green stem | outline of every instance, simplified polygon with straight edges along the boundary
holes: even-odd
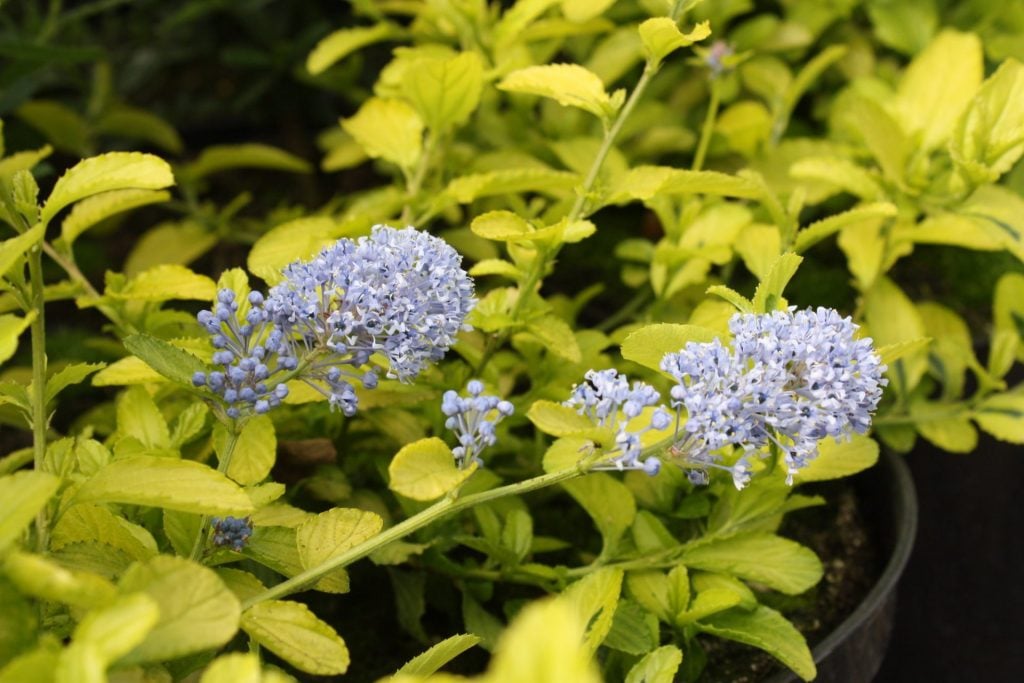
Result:
[[[421,189],[430,165],[430,160],[434,153],[437,143],[437,135],[431,130],[428,134],[416,168],[413,174],[407,181],[407,199],[401,217],[402,222],[408,224],[412,216],[412,206]]]
[[[702,169],[713,132],[714,127],[720,103],[721,89],[720,79],[712,77],[710,81],[710,100],[705,118],[703,124],[700,138],[693,162],[691,170],[698,171]]]
[[[229,430],[229,438],[224,452],[220,457],[217,470],[222,473],[226,473],[228,469],[241,432],[241,426],[236,421],[231,424],[227,425]],[[197,563],[205,546],[206,533],[210,515],[202,515],[190,555],[190,559]]]
[[[42,250],[58,265],[62,268],[69,277],[85,291],[87,295],[93,298],[100,299],[102,296],[80,270],[71,255],[65,256],[47,242],[42,241]],[[124,320],[115,309],[102,304],[95,307],[124,334],[131,334],[138,331],[135,327]]]
[[[31,418],[33,437],[33,462],[36,471],[44,471],[48,421],[46,411],[46,388],[47,364],[44,308],[45,304],[41,252],[38,247],[33,247],[28,256],[30,279],[30,297],[32,309],[36,314],[30,325],[32,360],[32,373]],[[37,546],[40,551],[45,550],[48,542],[48,520],[45,506],[36,517]]]
[[[400,539],[439,520],[453,515],[467,508],[504,497],[523,494],[535,490],[573,479],[586,473],[588,467],[582,463],[575,467],[459,498],[448,496],[419,513],[336,556],[316,567],[310,568],[243,602],[243,610],[263,601],[277,599],[306,588],[331,572],[344,567],[395,541]]]
[[[569,223],[588,215],[587,200],[597,180],[604,162],[611,150],[620,131],[645,91],[654,75],[658,72],[660,65],[648,61],[639,80],[613,122],[607,129],[600,147],[579,190],[576,200],[567,217]],[[549,264],[557,255],[560,249],[560,245],[546,252],[538,253],[520,289],[520,294],[509,314],[513,320],[518,320],[524,306],[529,297],[540,281]],[[486,345],[481,360],[474,371],[479,375],[496,351],[502,346],[510,334],[510,330],[504,330],[496,337],[491,337]],[[673,11],[675,19],[679,3]]]

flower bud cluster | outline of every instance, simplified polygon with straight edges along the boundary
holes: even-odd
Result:
[[[483,394],[484,384],[478,380],[472,380],[467,384],[466,391],[469,396],[461,396],[454,390],[445,391],[442,401],[442,412],[447,418],[444,426],[455,433],[460,445],[452,449],[458,465],[463,468],[474,462],[482,465],[479,455],[486,447],[496,444],[495,426],[505,418],[513,414],[514,408],[511,403],[496,396]]]
[[[305,382],[328,397],[330,405],[350,417],[356,413],[357,401],[353,381],[371,390],[378,385],[378,370],[366,367],[374,354],[382,354],[388,362],[387,376],[408,382],[428,363],[442,358],[464,325],[464,319],[475,304],[472,280],[461,267],[461,256],[444,241],[410,227],[403,230],[377,225],[368,237],[340,240],[309,261],[293,263],[284,270],[285,279],[264,297],[252,292],[244,323],[238,321],[239,306],[230,290],[221,291],[213,311],[200,312],[199,321],[213,337],[214,361],[224,369],[194,375],[194,384],[209,388],[223,399],[230,417],[266,412],[287,395],[287,387],[274,378],[288,377]]]
[[[577,408],[578,413],[586,416],[602,427],[615,431],[615,447],[612,452],[617,454],[609,462],[609,467],[619,470],[632,469],[641,469],[654,476],[660,469],[660,460],[653,456],[640,460],[642,452],[641,436],[651,430],[659,431],[667,429],[672,421],[672,415],[661,405],[654,411],[648,424],[640,429],[630,429],[630,421],[639,416],[644,408],[656,405],[661,397],[651,385],[637,381],[630,387],[628,379],[613,369],[599,371],[589,370],[585,375],[585,382],[574,387],[571,396],[563,405]]]
[[[198,313],[198,321],[211,335],[214,348],[213,362],[221,368],[207,373],[197,371],[192,378],[194,386],[204,386],[220,396],[226,406],[226,414],[234,419],[250,412],[262,414],[277,406],[288,393],[288,387],[278,380],[284,372],[295,369],[297,363],[281,331],[270,323],[269,317],[263,307],[263,297],[257,292],[250,293],[248,300],[250,306],[243,324],[238,320],[239,304],[233,291],[225,288],[218,293],[213,311],[205,310]]]
[[[771,444],[778,447],[787,467],[787,481],[791,483],[793,475],[818,455],[817,443],[827,436],[838,439],[867,431],[887,380],[882,375],[885,369],[868,339],[854,339],[857,326],[831,309],[797,311],[793,308],[761,315],[736,313],[728,322],[733,339],[731,351],[716,340],[705,344],[688,343],[682,351],[665,355],[660,367],[678,381],[671,391],[672,403],[679,415],[686,410],[685,435],[671,449],[694,469],[691,478],[706,478],[706,467],[720,467],[718,450],[729,445],[742,448],[743,456],[729,468],[738,489],[745,485],[750,476],[749,455],[764,455]]]
[[[210,520],[213,531],[212,543],[219,547],[229,547],[237,552],[241,552],[254,530],[250,517],[238,518],[228,516],[223,518],[214,517]]]

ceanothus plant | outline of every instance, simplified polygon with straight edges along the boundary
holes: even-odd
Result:
[[[1003,278],[995,307],[996,339],[987,367],[977,362],[962,320],[941,305],[911,303],[885,272],[917,244],[950,242],[985,250],[1021,251],[1003,228],[1019,214],[1020,198],[997,181],[1021,158],[1021,65],[1009,59],[986,81],[979,38],[945,30],[900,75],[852,74],[872,59],[839,60],[854,46],[832,44],[843,9],[782,2],[783,24],[816,43],[784,49],[738,23],[731,4],[655,0],[590,2],[353,3],[355,25],[327,35],[308,57],[307,72],[350,90],[357,109],[324,135],[322,170],[360,173],[360,188],[315,208],[298,209],[288,195],[267,215],[239,217],[245,195],[215,207],[205,179],[214,172],[252,166],[309,173],[309,162],[260,145],[217,147],[173,167],[152,155],[117,151],[80,161],[55,182],[43,202],[32,171],[49,148],[0,158],[0,217],[15,233],[0,244],[5,311],[0,319],[0,359],[10,359],[21,331],[31,331],[31,366],[0,381],[0,417],[31,430],[31,444],[0,461],[0,681],[102,681],[109,674],[228,683],[243,679],[285,680],[258,654],[265,649],[302,674],[338,675],[361,657],[314,607],[367,591],[349,566],[368,557],[395,587],[401,629],[432,649],[403,668],[395,681],[420,681],[475,644],[496,651],[486,683],[516,683],[536,675],[565,681],[649,680],[648,672],[699,679],[708,637],[754,644],[809,681],[816,671],[806,640],[776,606],[816,585],[823,566],[812,550],[778,533],[783,512],[819,502],[794,486],[862,471],[879,456],[869,428],[903,451],[917,434],[968,451],[976,441],[974,426],[1020,441],[1019,396],[1004,380],[1020,352],[1020,277]],[[74,260],[76,239],[118,213],[164,203],[176,214],[172,226],[155,226],[97,289]],[[862,297],[832,308],[796,309],[783,294],[804,258],[834,235]],[[111,323],[89,339],[110,364],[48,360],[47,305],[64,298]],[[75,421],[52,420],[62,389],[91,377],[96,387],[124,389]],[[359,66],[326,71],[375,42],[385,65],[370,89]],[[297,483],[274,465],[315,448],[321,464]],[[237,257],[250,244],[244,263],[212,279],[198,271],[202,254]],[[547,276],[575,270],[620,277],[623,287]],[[977,393],[963,399],[966,369],[977,375]],[[503,634],[501,619],[536,598]],[[962,88],[927,88],[948,72]],[[717,40],[691,57],[680,56],[712,33]],[[64,275],[45,281],[44,256]],[[933,415],[954,417],[936,430]]]

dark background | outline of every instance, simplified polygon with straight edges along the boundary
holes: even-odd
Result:
[[[996,682],[1024,680],[1024,448],[983,438],[975,452],[964,455],[950,454],[921,445],[906,457],[913,475],[920,506],[918,533],[913,552],[899,586],[895,628],[877,683],[945,682],[975,681]]]

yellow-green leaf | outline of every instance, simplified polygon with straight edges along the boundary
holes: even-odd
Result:
[[[412,67],[406,70],[402,83],[402,89],[406,97],[416,109],[425,124],[433,130],[442,132],[466,122],[479,103],[483,85],[483,64],[477,52],[464,52],[450,58],[425,58],[416,61]]]
[[[993,394],[978,405],[973,414],[974,419],[982,429],[1000,440],[1018,444],[1024,444],[1024,394],[1016,393]]]
[[[41,211],[41,222],[47,224],[63,208],[86,197],[108,191],[127,189],[139,189],[158,190],[174,185],[174,178],[168,163],[153,155],[134,152],[112,152],[81,161],[66,172],[56,183]]]
[[[298,173],[308,173],[312,171],[312,167],[307,161],[273,146],[255,143],[232,145],[217,145],[205,148],[196,160],[184,166],[181,173],[193,181],[215,173],[238,168],[256,168]]]
[[[197,274],[185,266],[174,264],[161,264],[153,267],[133,277],[120,292],[107,292],[113,298],[141,301],[189,300],[212,301],[216,294],[216,286],[213,280],[204,275]]]
[[[623,578],[623,570],[616,568],[606,567],[590,573],[582,579],[571,585],[561,594],[561,598],[567,601],[576,611],[581,623],[588,624],[584,640],[584,648],[594,654],[610,630],[618,602]]]
[[[282,271],[284,267],[295,261],[308,259],[332,242],[338,230],[335,221],[325,216],[311,216],[292,220],[275,227],[260,237],[249,252],[247,263],[248,270],[272,286],[278,284],[284,277]]]
[[[986,80],[957,123],[950,145],[950,151],[954,160],[974,182],[992,182],[1011,169],[1024,152],[1024,65],[1012,58],[1003,62],[992,76]]]
[[[307,58],[306,68],[311,74],[316,75],[321,73],[348,55],[366,46],[389,38],[392,34],[392,29],[386,24],[381,23],[370,27],[359,27],[343,29],[332,32],[318,42]]]
[[[45,225],[41,222],[26,231],[16,236],[0,242],[0,276],[4,275],[44,237]]]
[[[782,296],[785,287],[796,272],[803,258],[791,252],[787,252],[778,257],[771,266],[765,279],[758,284],[752,303],[755,313],[768,313],[785,306],[785,300]]]
[[[676,674],[683,658],[683,653],[679,648],[673,645],[665,645],[650,652],[632,666],[625,679],[625,683],[673,683],[676,679]]]
[[[816,676],[816,668],[810,651],[802,634],[787,620],[779,613],[760,604],[754,611],[745,611],[739,608],[714,615],[698,623],[698,629],[719,637],[743,643],[757,647],[769,653],[791,669],[803,680],[810,681]]]
[[[61,236],[64,242],[69,245],[82,233],[109,217],[136,208],[151,204],[170,200],[170,193],[165,190],[129,189],[111,191],[89,197],[77,203],[61,224]]]
[[[666,354],[682,351],[689,342],[704,343],[714,340],[718,335],[713,331],[700,326],[683,324],[659,323],[645,326],[630,333],[622,342],[621,351],[623,358],[637,363],[651,369],[660,370],[660,363]]]
[[[374,97],[367,100],[355,115],[342,121],[342,126],[360,145],[371,158],[381,158],[394,163],[405,169],[410,169],[415,166],[421,154],[424,123],[412,106],[401,100]]]
[[[308,519],[299,526],[296,533],[297,545],[302,564],[308,569],[316,567],[360,544],[375,535],[382,529],[383,520],[375,513],[352,508],[334,508]]]
[[[229,477],[243,486],[248,486],[260,483],[268,476],[276,460],[277,442],[273,421],[267,415],[257,415],[247,419],[237,439],[226,473]],[[217,428],[214,432],[214,446],[219,459],[223,458],[227,447],[229,435],[225,428]]]
[[[818,456],[798,471],[794,478],[797,483],[838,479],[851,475],[874,466],[879,456],[879,445],[868,436],[856,435],[849,440],[837,442],[833,439],[827,438],[821,441],[818,446]]]
[[[580,348],[572,329],[564,320],[555,315],[549,315],[538,319],[529,321],[526,328],[547,348],[549,352],[571,363],[579,363],[582,358]]]
[[[681,561],[689,567],[730,574],[743,579],[759,582],[783,593],[794,595],[801,593],[817,583],[824,572],[821,563],[813,551],[791,540],[771,534],[755,533],[727,537],[693,545],[684,552]]]
[[[645,52],[649,60],[656,64],[676,49],[688,46],[707,37],[711,34],[709,21],[698,23],[691,32],[685,34],[680,31],[675,21],[668,17],[655,17],[642,22],[638,28]]]
[[[0,315],[0,363],[5,362],[12,357],[17,349],[18,340],[23,331],[29,327],[36,314],[33,312],[23,318],[10,314]]]
[[[343,674],[349,666],[349,654],[345,643],[332,627],[315,616],[311,610],[302,603],[275,600],[256,603],[242,614],[241,627],[257,642],[303,672],[319,675]]]
[[[621,103],[622,98],[608,95],[600,78],[595,74],[584,67],[574,64],[550,64],[546,65],[527,67],[510,73],[498,84],[498,88],[509,92],[536,95],[553,99],[563,105],[577,107],[589,112],[602,119],[607,119],[614,115]]]
[[[42,556],[20,552],[12,552],[6,558],[2,566],[4,573],[23,593],[49,601],[59,602],[87,609],[103,607],[116,597],[116,588],[108,581],[93,572],[68,569]]]
[[[30,470],[17,472],[0,478],[0,551],[4,550],[10,543],[19,537],[23,530],[56,492],[61,482],[57,477],[42,472]]]
[[[110,595],[101,603],[95,606],[104,608],[89,613],[76,627],[73,636],[73,642],[80,644],[87,644],[95,649],[105,663],[112,663],[142,643],[161,618],[160,606],[155,599],[140,591],[115,599],[112,585]]]
[[[397,453],[389,466],[389,488],[399,494],[412,499],[425,501],[435,499],[449,492],[471,475],[475,468],[458,469],[451,450],[440,438],[432,437],[407,444]]]
[[[539,400],[534,402],[527,413],[527,417],[537,428],[546,433],[555,436],[568,436],[591,432],[595,427],[594,423],[587,417],[578,413],[574,408],[550,401],[544,400]]]
[[[255,509],[244,491],[224,475],[205,465],[194,461],[152,456],[132,456],[112,462],[82,484],[76,495],[77,502],[112,502],[157,507],[200,514],[244,516]]]
[[[912,135],[920,135],[920,145],[926,150],[934,149],[948,140],[956,122],[981,85],[984,68],[984,55],[981,41],[976,35],[947,29],[938,34],[925,50],[918,54],[908,67],[899,84],[894,107],[905,131]]]
[[[137,664],[169,660],[202,651],[219,648],[228,642],[237,632],[241,610],[239,601],[213,570],[179,557],[159,555],[146,562],[132,565],[120,580],[119,589],[127,596],[140,591],[156,602],[159,609],[159,620],[142,642],[121,659],[122,664]]]
[[[512,212],[503,210],[488,212],[474,218],[470,226],[473,233],[486,239],[501,241],[511,241],[529,237],[536,230],[527,221]]]

